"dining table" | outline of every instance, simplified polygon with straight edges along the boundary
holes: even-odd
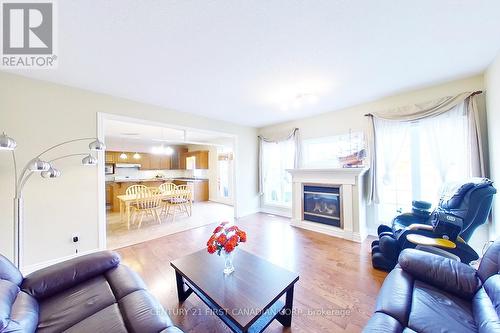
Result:
[[[127,227],[130,230],[131,209],[131,205],[137,201],[137,194],[126,194],[124,195],[118,195],[117,197],[120,203],[120,220],[123,221],[126,217]],[[162,200],[171,198],[174,194],[174,191],[164,191],[156,195],[161,197]]]

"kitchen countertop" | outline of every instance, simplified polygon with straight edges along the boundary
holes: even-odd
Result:
[[[208,179],[202,178],[189,178],[181,177],[179,178],[151,178],[145,179],[127,178],[117,179],[108,181],[106,182],[113,183],[117,183],[136,182],[146,182],[165,181],[174,180],[191,182],[200,181],[208,181]]]

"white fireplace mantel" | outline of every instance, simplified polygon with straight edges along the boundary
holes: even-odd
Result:
[[[331,168],[329,169],[291,169],[287,170],[292,176],[292,188],[293,192],[292,205],[292,225],[298,227],[358,242],[362,241],[367,237],[366,224],[366,206],[364,197],[363,182],[363,178],[369,168]],[[336,185],[340,187],[341,194],[342,228],[309,221],[303,220],[303,192],[304,184],[332,185]]]

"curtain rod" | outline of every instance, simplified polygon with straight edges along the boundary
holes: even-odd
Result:
[[[477,91],[475,91],[471,93],[469,97],[483,93],[483,91],[479,90]],[[373,115],[372,113],[368,113],[363,115],[366,117],[372,117]]]

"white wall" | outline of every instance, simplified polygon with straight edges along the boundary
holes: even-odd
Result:
[[[343,134],[347,134],[350,128],[353,132],[360,131],[364,131],[366,135],[369,122],[364,115],[377,110],[382,110],[433,100],[444,96],[451,95],[466,91],[471,91],[482,90],[484,87],[484,80],[483,75],[478,75],[472,77],[442,84],[418,90],[403,93],[356,106],[311,117],[301,119],[271,126],[264,127],[259,130],[259,134],[270,137],[285,133],[289,133],[292,128],[297,127],[300,129],[300,133],[301,139],[315,138]],[[487,227],[478,229],[472,240],[472,245],[476,248],[481,248],[484,241],[487,237]],[[376,211],[373,207],[369,207],[367,212],[368,226],[369,232],[373,233],[380,222],[376,219]]]
[[[97,112],[113,114],[169,124],[222,132],[237,135],[237,200],[239,217],[258,211],[257,178],[257,129],[245,127],[153,106],[64,86],[35,80],[0,72],[0,130],[4,130],[18,141],[17,155],[19,168],[32,157],[48,146],[73,138],[96,136]],[[80,252],[89,251],[98,247],[98,193],[97,169],[79,166],[79,158],[60,161],[57,165],[64,171],[62,177],[54,180],[46,180],[39,177],[32,177],[25,190],[25,248],[24,265],[30,265],[74,254],[71,237],[74,232],[80,235]],[[12,164],[9,153],[0,152],[0,252],[11,258],[13,251],[13,177]],[[76,143],[47,156],[51,157],[67,153],[86,151],[86,143]]]
[[[496,185],[497,189],[500,189],[500,109],[500,53],[487,70],[485,76],[487,114],[489,142],[490,172],[492,180],[497,181]],[[490,229],[490,239],[493,240],[500,237],[500,224],[499,220],[500,208],[500,193],[498,193],[495,198],[493,210],[493,219],[494,223]]]

